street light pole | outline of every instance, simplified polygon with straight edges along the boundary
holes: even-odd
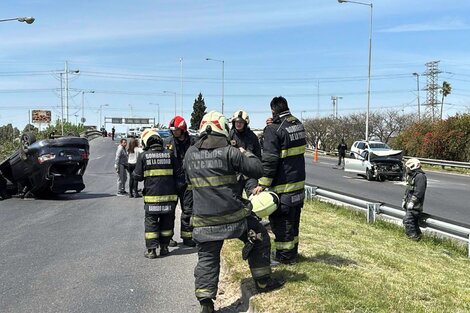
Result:
[[[102,123],[102,107],[105,106],[109,106],[109,104],[101,104],[99,108],[100,113],[99,118],[99,122],[100,126],[99,124],[100,130],[103,124]]]
[[[181,116],[183,116],[183,58],[180,58],[180,66],[181,82]]]
[[[33,17],[14,17],[16,18],[12,18],[0,19],[0,22],[12,21],[16,21],[15,20],[20,22],[24,22],[28,24],[32,24],[35,20],[35,18]]]
[[[415,72],[411,74],[415,76],[416,76],[417,80],[417,94],[418,110],[418,121],[420,121],[420,89],[419,78],[420,74]]]
[[[221,105],[222,105],[221,109],[221,113],[224,114],[224,67],[225,61],[223,60],[214,59],[210,58],[206,58],[207,61],[213,61],[220,62],[222,65],[222,101]]]
[[[175,95],[174,96],[174,107],[175,117],[177,114],[177,102],[176,97],[177,99],[177,93],[175,92],[165,90],[164,92],[163,90],[163,93],[167,93]]]
[[[367,102],[366,123],[366,141],[370,140],[369,139],[369,122],[370,100],[370,93],[371,71],[371,58],[372,38],[372,34],[373,8],[373,4],[371,3],[367,3],[355,1],[345,0],[338,0],[339,3],[351,3],[368,6],[370,7],[370,19],[369,40],[368,65],[368,79]]]
[[[82,113],[81,116],[81,121],[84,125],[85,122],[84,113],[84,94],[87,93],[95,93],[95,91],[86,91],[82,90],[82,105],[81,109]]]

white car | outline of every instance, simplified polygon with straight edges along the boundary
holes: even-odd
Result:
[[[374,150],[375,151],[387,151],[392,150],[388,145],[382,142],[378,141],[368,141],[363,140],[359,141],[355,141],[351,147],[350,152],[350,157],[353,158],[359,158],[363,152],[364,151],[370,149]]]
[[[369,181],[373,180],[382,181],[386,179],[391,180],[402,180],[404,175],[404,169],[402,161],[402,151],[398,150],[372,149],[370,148],[365,150],[356,158],[345,158],[345,162],[344,171],[347,172],[357,173],[358,175],[365,176]]]

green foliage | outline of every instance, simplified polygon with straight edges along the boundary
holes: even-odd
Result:
[[[19,138],[21,134],[19,130],[15,128],[10,124],[0,127],[0,160],[4,160],[13,152],[20,147]],[[55,124],[50,124],[44,129],[40,131],[38,128],[31,124],[27,124],[23,129],[23,133],[26,132],[30,132],[34,134],[37,140],[49,138],[51,134],[58,136],[62,136],[62,125],[58,119]],[[80,136],[78,135],[86,129],[82,124],[77,125],[70,123],[64,123],[64,135],[73,135]]]
[[[466,113],[467,114],[457,115],[446,120],[440,120],[432,123],[429,121],[424,121],[420,123],[416,123],[400,133],[395,143],[398,148],[404,150],[405,154],[418,157],[440,159],[466,162],[470,161],[470,114]]]
[[[198,98],[194,100],[193,111],[191,117],[190,124],[191,124],[190,128],[194,130],[198,130],[199,129],[199,125],[205,113],[206,109],[206,107],[204,99],[201,92],[200,94],[199,92]]]

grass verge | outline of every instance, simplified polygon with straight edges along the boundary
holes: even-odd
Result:
[[[447,167],[442,168],[442,166],[432,165],[426,164],[422,164],[422,168],[425,170],[427,170],[443,172],[455,173],[462,174],[470,175],[470,169],[463,168],[459,168]]]
[[[275,267],[274,271],[283,274],[288,281],[283,289],[269,293],[255,295],[253,302],[259,312],[286,313],[303,312],[470,312],[470,261],[466,256],[466,248],[449,240],[444,240],[426,236],[419,242],[411,241],[404,237],[403,229],[396,225],[381,221],[371,225],[366,223],[364,214],[318,201],[306,203],[302,213],[300,241],[300,260],[296,265]],[[248,265],[241,257],[242,244],[237,240],[231,240],[224,245],[223,256],[230,270],[230,279],[235,282],[239,282],[250,277]]]

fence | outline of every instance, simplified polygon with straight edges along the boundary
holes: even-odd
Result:
[[[387,206],[380,202],[361,199],[333,191],[322,189],[316,186],[306,186],[305,189],[306,198],[309,199],[316,197],[330,201],[347,205],[366,212],[367,220],[370,223],[374,223],[378,215],[395,220],[401,219],[405,216],[405,211]],[[425,228],[429,231],[462,241],[467,242],[468,252],[468,256],[470,259],[470,225],[451,221],[438,217],[427,214],[423,214],[422,222],[420,226]]]

